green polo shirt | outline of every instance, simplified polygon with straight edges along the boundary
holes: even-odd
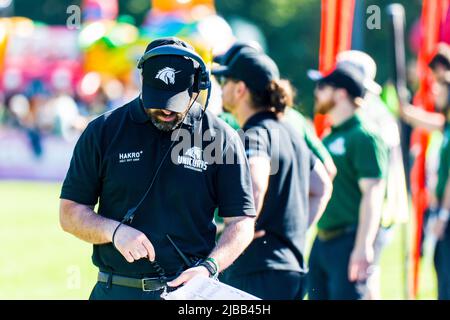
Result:
[[[318,223],[318,228],[324,230],[331,230],[351,226],[357,226],[359,218],[359,210],[362,194],[357,181],[363,178],[383,178],[387,170],[388,158],[388,153],[387,148],[380,137],[372,130],[367,127],[364,120],[357,115],[355,115],[341,124],[332,128],[331,132],[323,141],[337,168],[337,174],[333,181],[333,191],[332,196],[323,215]]]
[[[227,112],[223,112],[219,114],[218,117],[224,121],[234,129],[239,131],[240,127],[235,118],[231,113]]]
[[[446,184],[448,179],[450,167],[450,126],[447,124],[444,130],[442,144],[440,150],[439,160],[438,179],[436,187],[436,196],[439,202],[441,202],[443,198]]]

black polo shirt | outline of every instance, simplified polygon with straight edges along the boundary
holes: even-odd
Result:
[[[306,144],[303,137],[285,120],[278,120],[275,114],[271,112],[259,112],[250,118],[244,126],[246,152],[249,158],[254,156],[265,157],[271,162],[271,173],[267,190],[261,212],[256,223],[256,230],[266,230],[266,235],[261,238],[255,239],[245,251],[227,271],[228,276],[238,276],[254,272],[270,270],[278,270],[306,272],[303,258],[306,232],[308,227],[309,208],[308,203],[310,173],[315,163],[316,159]]]
[[[128,104],[100,116],[91,122],[81,136],[75,147],[69,170],[62,187],[60,198],[87,205],[94,205],[99,201],[98,214],[121,222],[127,211],[138,203],[147,189],[166,151],[171,147],[175,132],[179,130],[178,143],[172,146],[169,156],[165,160],[150,192],[136,213],[131,226],[145,233],[155,248],[157,262],[169,273],[178,272],[184,263],[167,238],[167,233],[188,257],[206,257],[215,245],[216,226],[213,220],[216,207],[221,217],[255,216],[249,169],[243,146],[236,132],[224,122],[207,111],[200,122],[201,110],[199,104],[193,107],[179,129],[169,133],[158,130],[151,122],[142,106],[140,98],[136,98]],[[93,263],[102,270],[127,275],[152,275],[157,273],[146,258],[129,264],[111,243],[93,246]],[[230,159],[234,159],[234,163],[229,165]]]

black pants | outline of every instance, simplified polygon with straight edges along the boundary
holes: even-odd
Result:
[[[435,268],[437,276],[438,288],[438,300],[450,300],[450,224],[447,224],[446,231],[443,239],[437,242],[435,251],[434,260]]]
[[[115,285],[111,285],[109,288],[106,283],[101,282],[97,282],[93,289],[89,298],[91,300],[162,300],[160,297],[163,291],[163,289],[156,291],[145,292],[141,289],[121,286]]]
[[[356,231],[352,231],[327,241],[323,241],[318,238],[315,239],[310,255],[309,261],[308,284],[308,299],[313,300],[357,300],[363,298],[367,290],[367,281],[350,282],[348,278],[348,269],[351,253],[354,247],[356,236]],[[385,242],[385,229],[381,229],[377,237],[375,245],[375,260],[374,264],[377,266],[381,250]]]
[[[306,278],[303,273],[291,271],[272,270],[265,271],[236,276],[227,273],[221,280],[225,283],[237,288],[264,300],[290,300],[303,299],[306,293]]]

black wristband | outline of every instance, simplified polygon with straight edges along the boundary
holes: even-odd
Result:
[[[215,270],[208,262],[204,261],[198,266],[202,266],[206,268],[208,272],[210,277],[214,277],[216,273]]]
[[[116,247],[114,242],[116,233],[119,228],[123,223],[121,221],[116,227],[113,233],[112,238],[112,243],[115,249],[118,250],[117,247]]]
[[[215,259],[211,257],[209,257],[205,259],[205,262],[209,264],[213,269],[214,270],[214,274],[215,276],[218,272],[219,268],[217,263]]]

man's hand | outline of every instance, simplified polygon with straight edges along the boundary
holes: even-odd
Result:
[[[207,269],[205,267],[201,266],[197,266],[186,270],[182,273],[175,279],[167,283],[168,286],[173,287],[177,287],[181,285],[183,285],[189,281],[194,277],[198,275],[202,275],[208,277],[209,277],[209,273]]]
[[[114,244],[117,249],[129,263],[136,261],[142,258],[148,258],[152,263],[155,259],[155,252],[154,248],[152,244],[149,240],[144,233],[129,226],[125,225],[121,225],[116,232],[114,239]]]
[[[264,230],[258,230],[260,231],[255,231],[254,235],[253,240],[264,237],[266,235],[266,231]]]
[[[373,248],[368,249],[354,249],[350,257],[348,272],[349,281],[351,282],[362,281],[367,279],[369,275],[369,268],[373,261],[374,252],[373,254]]]

